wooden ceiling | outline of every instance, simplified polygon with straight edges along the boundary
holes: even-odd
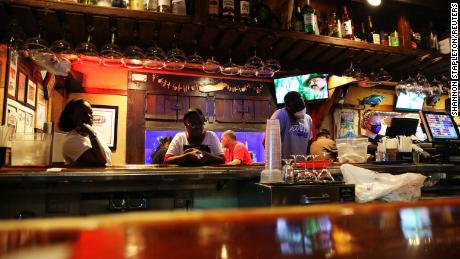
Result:
[[[33,37],[39,34],[41,23],[43,36],[49,44],[62,38],[66,27],[69,27],[67,39],[73,46],[87,40],[87,26],[94,26],[94,43],[100,48],[110,41],[110,27],[115,26],[118,30],[118,45],[123,48],[133,44],[145,49],[153,45],[156,31],[158,34],[158,45],[167,50],[173,47],[174,33],[178,35],[177,45],[188,54],[192,54],[194,50],[193,39],[198,42],[196,50],[204,59],[214,55],[216,59],[223,63],[227,61],[231,48],[233,61],[238,64],[243,64],[247,58],[253,55],[252,49],[257,48],[257,55],[266,58],[275,58],[281,61],[283,68],[280,75],[294,74],[304,72],[324,72],[340,74],[348,66],[351,61],[366,72],[372,71],[383,67],[395,76],[394,78],[417,72],[421,72],[430,77],[449,73],[450,65],[448,56],[421,50],[413,50],[383,46],[335,38],[272,30],[258,27],[227,23],[220,21],[204,23],[191,16],[180,16],[93,6],[88,6],[58,2],[31,0],[0,0],[0,34],[4,43],[11,33],[11,21],[16,20],[24,34],[24,38]],[[211,45],[215,46],[214,52],[210,50]],[[134,31],[138,32],[135,38]]]

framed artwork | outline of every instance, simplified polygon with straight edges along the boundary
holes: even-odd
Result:
[[[26,124],[26,112],[20,109],[18,109],[17,112],[17,118],[16,131],[17,133],[21,133],[25,132]]]
[[[10,63],[8,72],[8,83],[7,94],[9,98],[15,99],[16,95],[17,85],[17,75],[18,71],[17,69],[18,55],[16,51],[10,51]]]
[[[25,117],[25,127],[24,132],[27,133],[34,133],[34,115],[35,114],[26,112]]]
[[[36,104],[37,86],[32,80],[28,80],[27,89],[26,104],[33,109],[35,108]]]
[[[42,130],[43,130],[44,124],[45,123],[46,123],[47,114],[46,105],[46,101],[44,95],[44,90],[43,86],[39,85],[37,89],[37,97],[36,122],[35,128]]]
[[[335,126],[334,124],[335,132],[335,137],[338,138],[354,137],[359,135],[359,111],[352,109],[334,109],[334,116]]]
[[[6,123],[8,126],[12,126],[16,131],[17,119],[17,108],[9,104],[7,106],[6,119]]]
[[[27,78],[25,74],[21,72],[18,73],[17,97],[17,101],[21,102],[21,103],[25,104],[25,100],[26,96],[25,94],[27,86]]]
[[[117,139],[118,112],[118,106],[96,105],[92,105],[93,115],[93,126],[96,131],[100,134],[102,139],[106,142],[109,148],[116,151]]]

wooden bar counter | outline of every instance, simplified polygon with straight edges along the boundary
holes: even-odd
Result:
[[[438,199],[404,203],[386,203],[327,205],[315,205],[307,207],[296,207],[179,212],[149,212],[48,220],[0,221],[0,256],[10,256],[4,258],[109,258],[113,259],[126,258],[293,258],[460,258],[460,199]]]

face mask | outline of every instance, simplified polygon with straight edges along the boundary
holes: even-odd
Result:
[[[378,134],[380,132],[381,128],[381,124],[377,124],[375,125],[371,125],[371,127],[370,131],[376,134]]]
[[[306,108],[303,109],[295,113],[294,114],[295,117],[299,119],[303,119],[305,116],[306,112]]]

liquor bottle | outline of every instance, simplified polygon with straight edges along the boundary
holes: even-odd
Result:
[[[352,21],[350,17],[349,16],[348,11],[346,6],[344,6],[343,9],[343,23],[342,28],[343,32],[342,34],[343,38],[348,39],[353,39],[354,37],[353,32]]]
[[[368,16],[367,39],[368,42],[376,44],[381,44],[380,35],[374,27],[373,25],[371,16]]]
[[[381,45],[388,46],[389,46],[389,38],[388,33],[387,33],[383,31],[381,31],[380,34]]]
[[[158,5],[157,12],[166,13],[171,13],[171,0],[158,0]]]
[[[304,31],[303,16],[301,12],[301,7],[302,9],[301,2],[303,0],[296,0],[291,19],[291,31],[299,32],[303,32]]]
[[[341,30],[341,24],[340,19],[338,19],[335,12],[333,12],[332,15],[329,16],[328,23],[328,36],[340,38],[342,37]]]
[[[144,0],[130,0],[129,3],[129,8],[132,10],[144,10]]]
[[[395,30],[394,32],[390,34],[390,40],[389,45],[393,47],[399,47],[399,35],[397,31]]]
[[[235,1],[233,0],[223,0],[222,5],[222,17],[227,20],[231,21],[235,21]]]
[[[361,41],[365,42],[367,41],[365,25],[364,26],[364,22],[361,22],[360,26],[360,30],[358,34],[357,32],[356,39],[357,39]]]
[[[255,0],[255,4],[252,7],[253,23],[264,27],[268,27],[270,25],[271,21],[271,11],[269,7],[263,3],[263,0]]]
[[[315,21],[315,10],[310,4],[310,0],[307,0],[307,4],[303,7],[302,12],[304,24],[304,32],[305,32],[309,34],[315,34],[315,26],[316,28]]]
[[[239,3],[239,21],[242,23],[249,24],[251,20],[250,11],[251,10],[250,5],[250,1],[246,0],[240,0]]]
[[[156,12],[158,8],[158,0],[147,0],[146,3],[146,10]]]
[[[171,1],[172,5],[172,12],[173,14],[182,15],[186,15],[186,4],[185,0],[173,0]]]
[[[208,5],[208,13],[209,19],[216,19],[219,17],[220,9],[220,0],[209,0]]]

